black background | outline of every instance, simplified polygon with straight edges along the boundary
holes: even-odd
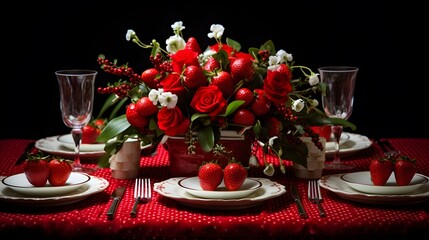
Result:
[[[52,3],[11,3],[9,8],[3,7],[2,22],[2,52],[1,138],[25,138],[36,139],[69,132],[63,123],[60,115],[58,86],[54,71],[61,69],[76,68],[95,69],[99,71],[96,86],[105,86],[110,75],[101,71],[97,62],[98,54],[103,53],[110,59],[116,58],[122,63],[127,62],[138,72],[151,66],[148,57],[150,52],[125,39],[126,30],[133,29],[144,43],[148,43],[155,37],[165,49],[165,40],[173,34],[170,24],[182,20],[186,28],[183,32],[185,39],[192,36],[196,37],[201,47],[213,44],[214,40],[207,37],[211,24],[222,24],[225,28],[224,38],[228,37],[240,42],[243,48],[256,47],[271,39],[277,48],[292,53],[296,62],[311,67],[315,72],[319,66],[334,65],[351,65],[359,67],[355,91],[355,103],[353,113],[349,120],[357,125],[356,132],[372,138],[389,137],[429,137],[425,119],[427,74],[425,68],[417,68],[417,59],[408,57],[409,52],[420,56],[419,33],[424,31],[418,6],[402,5],[394,6],[388,1],[365,3],[361,1],[285,1],[281,4],[264,1],[254,4],[229,1],[188,5],[179,1],[172,3],[162,1],[134,3],[130,2],[57,1]],[[106,96],[96,93],[94,113],[98,112]]]

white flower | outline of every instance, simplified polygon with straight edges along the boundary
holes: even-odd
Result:
[[[177,95],[173,94],[170,92],[164,92],[158,96],[158,101],[159,101],[161,106],[166,107],[169,109],[173,109],[176,106],[178,99]]]
[[[293,104],[292,109],[297,112],[299,112],[304,108],[305,104],[304,100],[300,99],[298,99],[294,101]]]
[[[272,147],[274,142],[274,140],[278,138],[278,136],[274,136],[270,138],[268,144],[268,145]]]
[[[148,96],[150,100],[151,100],[154,105],[157,105],[158,103],[159,96],[163,93],[163,89],[157,89],[159,90],[153,89],[149,92]]]
[[[268,62],[269,66],[267,68],[268,70],[275,71],[279,66],[280,61],[279,57],[275,56],[269,56]]]
[[[312,107],[316,107],[320,104],[319,103],[317,99],[313,99],[308,101]]]
[[[282,63],[291,62],[293,59],[292,54],[287,53],[285,50],[282,49],[280,50],[276,53],[276,55],[279,59],[279,62]]]
[[[317,85],[319,83],[319,79],[317,74],[312,74],[309,78],[309,84],[312,86]]]
[[[176,34],[186,28],[183,26],[183,22],[182,21],[179,21],[175,22],[175,23],[171,25],[171,27]]]
[[[267,165],[263,171],[265,175],[269,176],[273,176],[275,171],[274,167],[272,163],[271,163]]]
[[[182,37],[178,35],[174,35],[172,36],[166,40],[167,48],[166,46],[167,51],[171,53],[175,53],[180,50],[184,49],[186,45],[186,43]]]
[[[249,165],[251,166],[258,167],[259,165],[259,164],[255,155],[252,155],[249,159]]]
[[[208,33],[208,37],[211,38],[220,39],[222,36],[224,32],[224,27],[222,25],[218,24],[212,24],[210,28],[211,33]]]
[[[126,40],[129,41],[130,41],[135,34],[135,31],[131,29],[129,29],[126,34]]]

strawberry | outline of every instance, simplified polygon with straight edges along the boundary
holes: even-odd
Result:
[[[48,164],[50,172],[48,179],[49,183],[53,186],[64,186],[69,177],[72,171],[72,164],[70,160],[63,159],[63,158],[56,157],[52,159],[51,159]]]
[[[145,83],[148,87],[154,89],[158,88],[159,80],[158,78],[160,75],[159,71],[155,68],[149,68],[142,72],[141,77],[141,81]]]
[[[214,191],[219,186],[223,179],[223,171],[219,164],[218,164],[214,162],[209,162],[207,163],[203,163],[203,165],[199,168],[198,172],[198,176],[200,183],[201,188],[204,190],[210,191]]]
[[[375,186],[382,186],[386,184],[386,183],[393,171],[393,165],[392,158],[387,156],[383,156],[372,160],[369,167],[371,180]]]
[[[81,140],[82,144],[91,144],[96,143],[96,140],[99,135],[100,135],[101,131],[101,129],[91,125],[85,125],[82,129],[82,138]]]
[[[218,71],[216,75],[212,77],[211,82],[211,84],[218,86],[218,87],[222,93],[223,97],[226,99],[228,99],[231,94],[233,93],[234,87],[231,76],[228,72],[224,71]]]
[[[249,126],[254,125],[256,120],[255,116],[250,110],[243,108],[241,109],[239,109],[235,112],[234,113],[231,122],[238,125]]]
[[[397,185],[401,186],[405,186],[409,184],[414,176],[416,172],[416,166],[415,168],[416,159],[412,159],[407,156],[403,155],[402,155],[398,157],[397,157],[394,164],[394,172],[395,178]]]
[[[210,57],[204,65],[203,69],[207,71],[215,71],[215,70],[220,68],[220,63],[212,57]]]
[[[131,125],[139,129],[142,129],[148,126],[149,124],[149,119],[140,115],[136,110],[137,108],[135,103],[131,103],[127,106],[126,111],[126,117],[128,121],[130,124]]]
[[[243,87],[243,88],[238,89],[234,96],[235,100],[241,100],[246,101],[239,107],[242,108],[249,106],[254,99],[254,95],[252,91],[248,88]]]
[[[247,58],[237,58],[237,59],[233,61],[230,65],[230,70],[234,83],[234,85],[240,81],[241,80],[243,80],[247,82],[251,82],[253,79],[255,72],[253,65],[253,61],[251,59]]]
[[[265,91],[262,89],[254,89],[255,97],[254,101],[251,103],[250,108],[253,113],[257,116],[262,116],[268,113],[270,109],[271,105],[271,101],[265,96]]]
[[[185,68],[183,75],[183,84],[186,88],[190,89],[194,89],[200,86],[207,85],[208,83],[207,79],[202,70],[199,66],[191,65]]]
[[[50,171],[49,168],[48,163],[49,159],[47,158],[50,156],[43,156],[42,152],[38,151],[36,154],[32,153],[31,153],[27,155],[27,159],[23,162],[23,165],[24,173],[27,179],[33,186],[37,187],[41,187],[45,185],[47,183]]]
[[[201,49],[196,39],[197,38],[191,37],[189,38],[188,39],[186,43],[185,48],[186,49],[188,49],[193,50],[193,51],[198,53],[199,54],[201,53]]]
[[[240,188],[246,179],[247,177],[247,169],[241,164],[237,162],[230,162],[224,169],[224,183],[226,188],[230,191],[234,191],[240,189]]]
[[[145,96],[141,98],[135,103],[137,113],[141,116],[145,117],[153,115],[157,113],[158,112],[158,108],[156,104],[155,106],[152,101],[146,96]]]

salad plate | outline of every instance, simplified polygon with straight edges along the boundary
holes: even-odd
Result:
[[[180,180],[178,184],[182,189],[191,194],[198,197],[212,199],[231,199],[242,198],[247,196],[262,187],[262,183],[256,179],[250,178],[246,178],[243,184],[239,189],[235,191],[231,191],[227,190],[223,181],[216,190],[212,191],[203,190],[200,185],[199,177],[188,177]]]
[[[55,155],[66,158],[73,159],[75,155],[74,150],[64,146],[63,143],[57,139],[61,136],[56,135],[58,136],[52,136],[40,139],[36,141],[35,146],[38,149],[42,151],[46,152],[50,154]],[[93,151],[81,151],[80,154],[81,159],[92,160],[97,159],[105,154],[105,152],[102,148],[101,150]]]
[[[14,205],[36,207],[42,207],[59,206],[66,205],[78,202],[83,200],[93,195],[101,192],[105,190],[109,185],[109,183],[106,179],[94,176],[90,176],[90,180],[77,189],[73,191],[63,194],[57,196],[43,197],[31,196],[22,194],[17,192],[0,182],[0,201],[9,203]],[[0,177],[2,179],[5,177]]]
[[[286,192],[285,186],[266,178],[251,178],[254,180],[259,182],[263,185],[252,193],[242,198],[224,199],[203,198],[192,195],[177,184],[184,178],[182,177],[177,177],[175,178],[171,178],[164,181],[155,183],[153,190],[166,198],[172,199],[183,205],[195,208],[217,210],[231,210],[248,208],[256,206],[267,200],[280,196]]]
[[[45,186],[40,187],[36,187],[31,184],[27,179],[25,173],[22,173],[9,176],[2,179],[2,183],[6,186],[17,192],[25,195],[42,197],[57,196],[62,195],[75,190],[79,188],[90,180],[90,176],[86,174],[74,172],[72,171],[70,175],[64,186],[52,186],[48,181]]]
[[[392,205],[404,205],[415,204],[423,202],[429,200],[429,182],[427,182],[420,187],[413,191],[409,192],[405,194],[374,194],[361,192],[351,187],[343,180],[340,178],[345,174],[343,173],[339,174],[327,175],[321,177],[318,181],[321,187],[330,191],[336,194],[340,197],[344,199],[361,203],[371,204]]]
[[[341,176],[341,180],[342,180],[351,187],[358,191],[366,193],[377,194],[405,194],[416,190],[428,182],[428,177],[420,174],[415,174],[411,181],[409,185],[401,186],[397,185],[395,179],[395,175],[392,173],[389,178],[385,185],[381,186],[377,186],[372,183],[370,173],[369,171],[364,171],[360,172],[356,172],[344,174]]]
[[[367,137],[362,135],[356,134],[355,133],[343,132],[344,138],[343,135],[340,141],[340,157],[348,156],[365,149],[371,146],[372,145],[372,141]],[[326,142],[325,149],[326,147],[325,156],[327,158],[332,158],[334,154],[335,151],[334,146],[334,142],[330,141]]]
[[[80,151],[83,152],[97,152],[104,151],[105,144],[103,143],[95,143],[93,144],[81,144],[80,147]],[[70,150],[74,151],[75,145],[71,134],[64,134],[66,135],[62,135],[58,136],[57,140],[61,143],[61,145]]]

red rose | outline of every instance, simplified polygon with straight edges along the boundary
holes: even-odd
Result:
[[[172,109],[168,109],[167,107],[163,107],[158,113],[157,117],[158,117],[158,128],[165,132],[165,134],[169,136],[173,136],[181,134],[183,134],[187,131],[190,124],[190,120],[187,118],[185,118],[180,109],[181,108],[176,107]]]
[[[228,55],[229,57],[233,51],[233,48],[230,46],[226,44],[222,44],[220,48],[220,46],[218,42],[217,44],[215,44],[211,46],[210,45],[210,49],[216,52],[219,52],[220,49],[224,50]]]
[[[166,78],[162,80],[161,84],[164,90],[164,92],[170,92],[179,96],[183,94],[186,91],[182,84],[181,85],[180,75],[176,73],[170,73]]]
[[[276,104],[282,104],[288,101],[288,94],[292,91],[292,87],[290,82],[292,77],[292,75],[287,65],[281,64],[277,69],[272,71],[270,70],[267,71],[267,75],[264,81],[264,88],[266,97],[271,101]]]
[[[193,65],[200,66],[199,64],[198,57],[198,53],[190,49],[185,48],[176,52],[175,54],[170,55],[171,59],[172,59],[173,71],[177,73],[181,73],[184,65],[188,66]]]
[[[199,87],[194,96],[190,104],[192,108],[196,111],[200,113],[207,113],[211,118],[215,117],[220,114],[225,112],[227,105],[227,101],[223,97],[222,93],[219,88],[215,85],[210,85],[208,86],[203,86]]]

